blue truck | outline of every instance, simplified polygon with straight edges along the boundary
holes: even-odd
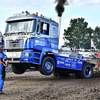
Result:
[[[76,73],[74,74],[78,77],[87,78],[91,78],[93,75],[93,67],[94,65],[87,62],[86,60],[82,59],[82,57],[80,54],[71,52],[69,53],[66,52],[66,54],[62,53],[59,52],[58,47],[59,40],[59,36],[58,32],[59,24],[50,18],[44,17],[43,15],[39,16],[35,14],[19,13],[21,14],[15,14],[7,19],[6,22],[7,23],[4,35],[3,36],[4,46],[5,50],[5,54],[7,55],[12,68],[12,71],[17,74],[23,74],[26,70],[31,68],[31,66],[33,66],[38,70],[39,70],[41,74],[46,75],[50,75],[52,74],[57,77],[60,76],[60,77],[64,77],[69,75],[69,73]]]

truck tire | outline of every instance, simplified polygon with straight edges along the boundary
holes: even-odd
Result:
[[[83,78],[91,78],[93,75],[93,68],[91,64],[87,63],[86,62],[83,66],[82,71],[80,73],[80,77]]]
[[[26,71],[26,67],[25,69],[21,64],[12,64],[11,68],[12,66],[12,71],[16,74],[22,74]]]
[[[51,75],[53,72],[55,68],[55,62],[53,58],[51,57],[45,57],[43,60],[42,64],[43,65],[39,66],[39,70],[41,74],[46,75]]]

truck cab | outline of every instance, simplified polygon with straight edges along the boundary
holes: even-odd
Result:
[[[38,16],[36,14],[32,14],[22,13],[20,14],[15,14],[7,19],[6,22],[7,23],[5,31],[3,38],[4,42],[5,53],[7,56],[9,60],[9,62],[12,66],[12,68],[13,72],[17,74],[21,74],[23,73],[32,66],[35,66],[38,70],[38,65],[39,67],[42,63],[44,56],[50,54],[50,53],[55,54],[59,53],[58,52],[58,23],[49,18],[42,16],[44,15]]]

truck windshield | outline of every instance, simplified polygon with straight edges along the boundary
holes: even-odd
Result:
[[[36,20],[29,20],[27,21],[20,21],[12,22],[8,22],[7,24],[5,33],[10,33],[23,32],[34,32],[36,27]]]

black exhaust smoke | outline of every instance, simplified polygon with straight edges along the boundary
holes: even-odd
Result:
[[[66,0],[55,0],[55,4],[56,2],[57,4],[55,8],[57,12],[59,17],[61,17],[63,12],[64,12],[64,5],[68,5],[68,1]]]

